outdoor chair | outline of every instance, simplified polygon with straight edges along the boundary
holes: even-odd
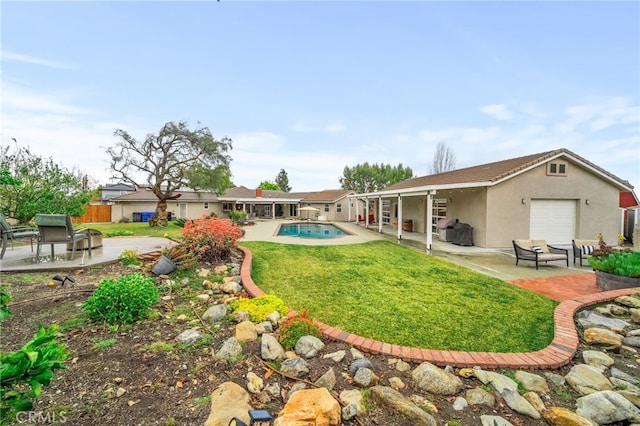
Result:
[[[2,246],[0,254],[0,258],[1,260],[4,256],[10,239],[11,242],[12,250],[13,250],[15,240],[26,239],[30,239],[31,249],[33,252],[33,241],[38,238],[38,232],[29,226],[11,226],[6,219],[4,215],[0,213],[0,223]]]
[[[36,255],[36,260],[39,260],[41,246],[45,244],[50,244],[51,248],[51,260],[55,261],[54,244],[64,244],[71,245],[71,253],[70,260],[74,259],[77,243],[86,239],[89,255],[91,256],[92,243],[91,238],[92,233],[89,228],[83,229],[75,230],[72,223],[70,215],[54,214],[37,214],[35,218],[35,223],[38,228],[39,235],[38,244]]]
[[[599,248],[599,240],[586,240],[576,239],[572,240],[573,252],[573,258],[574,266],[576,263],[576,259],[579,259],[580,266],[583,266],[583,260],[585,260],[592,255],[593,251]]]
[[[566,261],[567,268],[569,265],[568,250],[548,245],[545,240],[512,240],[513,245],[516,257],[516,267],[518,264],[519,260],[525,260],[534,261],[536,266],[536,270],[538,270],[539,263],[543,262],[546,263],[550,261],[558,261],[562,260]]]

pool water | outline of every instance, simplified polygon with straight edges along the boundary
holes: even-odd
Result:
[[[304,238],[315,239],[329,239],[338,238],[349,234],[349,233],[332,224],[306,223],[295,223],[291,224],[281,224],[276,236],[284,236]]]

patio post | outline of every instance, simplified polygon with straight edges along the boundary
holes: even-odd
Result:
[[[397,235],[397,239],[400,240],[402,239],[402,223],[403,225],[402,216],[402,198],[401,194],[398,194],[398,220]]]
[[[378,232],[381,233],[382,233],[382,216],[383,212],[382,205],[382,196],[379,196],[378,199]]]
[[[368,228],[369,224],[369,216],[368,218],[369,212],[369,207],[368,196],[365,196],[365,228]]]
[[[433,234],[432,230],[433,212],[433,195],[436,193],[433,190],[428,192],[427,197],[427,203],[426,207],[427,209],[426,232],[426,248],[428,252],[431,252],[432,248]]]

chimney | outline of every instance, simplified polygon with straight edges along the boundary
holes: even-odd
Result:
[[[256,188],[256,196],[257,198],[261,198],[263,194],[263,192],[262,188]]]

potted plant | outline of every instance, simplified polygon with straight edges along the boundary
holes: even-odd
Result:
[[[156,275],[167,275],[177,269],[186,269],[191,267],[196,264],[197,258],[192,252],[190,252],[187,246],[183,244],[179,244],[168,249],[158,260],[150,271]]]
[[[635,252],[627,248],[623,249],[616,249],[606,244],[602,238],[602,234],[598,234],[599,244],[598,249],[594,251],[588,261],[595,271],[596,275],[596,282],[601,291],[605,291],[623,288],[640,287],[640,252]]]

